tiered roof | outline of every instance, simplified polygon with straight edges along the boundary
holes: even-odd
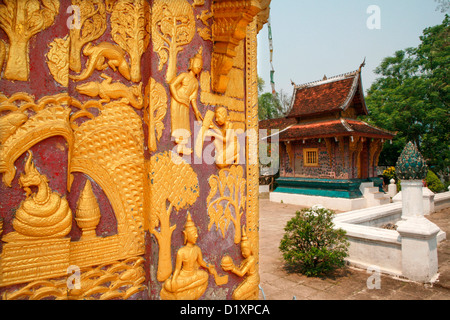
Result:
[[[280,129],[279,136],[280,141],[345,136],[362,136],[372,138],[392,139],[396,134],[376,127],[353,118],[347,118],[342,115],[350,106],[354,108],[356,112],[356,116],[369,114],[365,103],[362,86],[361,75],[361,66],[358,70],[331,78],[325,78],[322,80],[295,86],[289,114],[284,118],[264,120],[259,122],[260,129]]]
[[[302,118],[321,115],[328,114],[340,111],[345,111],[351,104],[357,108],[358,114],[368,115],[368,111],[364,99],[360,74],[359,70],[353,72],[331,78],[305,84],[294,87],[294,92],[291,106],[291,110],[287,117],[290,118]]]

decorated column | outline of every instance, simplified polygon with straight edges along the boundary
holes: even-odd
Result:
[[[257,36],[268,16],[269,0],[17,0],[0,3],[0,297],[5,299],[258,299],[258,193]]]
[[[436,279],[438,268],[437,243],[437,235],[440,230],[439,227],[424,217],[424,212],[422,196],[422,181],[425,177],[428,169],[422,156],[413,143],[409,142],[405,147],[398,160],[396,166],[397,177],[401,179],[402,193],[402,220],[397,223],[397,230],[400,234],[402,239],[402,274],[413,281],[424,282],[430,282]]]

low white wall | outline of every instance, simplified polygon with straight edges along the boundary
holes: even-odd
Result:
[[[349,244],[349,249],[347,261],[351,264],[363,268],[367,268],[370,266],[375,266],[383,273],[398,276],[402,276],[402,261],[401,238],[398,232],[394,230],[389,230],[366,226],[339,222],[335,224],[337,228],[341,228],[346,231]]]
[[[336,228],[341,228],[346,231],[348,240],[350,244],[349,249],[349,254],[346,260],[351,264],[359,267],[366,268],[370,266],[374,266],[384,273],[396,276],[404,276],[402,269],[402,238],[399,232],[395,230],[382,229],[381,226],[389,222],[394,223],[401,220],[402,210],[402,202],[395,202],[395,203],[355,210],[337,214],[333,220]],[[450,191],[442,194],[436,194],[435,199],[435,209],[439,210],[450,206]],[[437,236],[437,242],[445,240],[446,234],[441,230]]]
[[[436,211],[449,207],[450,207],[450,191],[446,192],[440,193],[435,194],[434,199],[434,206]]]
[[[314,205],[321,205],[326,208],[333,210],[342,211],[346,211],[360,209],[365,207],[366,203],[365,198],[347,199],[343,198],[339,198],[316,196],[311,196],[298,194],[294,194],[275,192],[270,192],[270,201],[280,203],[281,201],[284,203],[302,206],[306,207],[310,207]]]

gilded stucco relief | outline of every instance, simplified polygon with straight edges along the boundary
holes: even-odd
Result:
[[[145,89],[144,104],[144,120],[147,124],[149,128],[148,139],[148,147],[150,151],[155,152],[157,149],[157,141],[159,141],[165,128],[163,121],[165,117],[167,112],[168,102],[167,94],[163,86],[154,79],[152,77],[148,82],[148,83]]]
[[[4,74],[4,78],[11,80],[27,81],[29,77],[29,40],[38,33],[51,26],[54,22],[55,17],[58,13],[60,4],[59,0],[32,1],[22,0],[7,0],[0,4],[0,28],[4,30],[9,40],[8,54]]]
[[[158,68],[160,72],[167,62],[166,82],[171,83],[172,79],[176,77],[177,73],[177,57],[179,53],[183,51],[184,47],[191,42],[195,34],[195,20],[192,5],[186,0],[155,0],[152,10],[152,33],[153,50],[159,55],[159,64]]]
[[[209,222],[208,229],[210,230],[214,224],[217,230],[220,230],[224,239],[231,222],[234,226],[234,243],[238,244],[241,240],[241,218],[244,213],[246,201],[245,193],[246,185],[246,181],[243,175],[244,174],[243,167],[234,165],[229,168],[221,169],[218,176],[212,175],[209,179],[210,192],[207,198]]]
[[[211,1],[205,7],[205,0],[95,0],[87,1],[73,0],[68,3],[80,8],[79,28],[68,28],[67,34],[48,40],[48,51],[42,54],[48,72],[59,85],[69,88],[69,93],[49,94],[38,99],[29,93],[0,94],[0,171],[5,186],[24,190],[23,200],[16,208],[11,232],[3,235],[4,221],[0,218],[0,239],[4,242],[0,258],[0,287],[17,286],[3,291],[1,299],[127,299],[148,289],[144,261],[146,232],[156,240],[158,261],[154,265],[162,299],[199,299],[207,295],[209,276],[213,276],[216,287],[228,285],[228,271],[243,279],[234,290],[232,299],[258,298],[258,192],[257,135],[248,134],[244,144],[238,142],[235,129],[257,130],[256,15],[259,1]],[[28,1],[4,1],[0,6],[0,26],[7,34],[9,42],[0,41],[0,73],[4,66],[4,79],[27,81],[29,77],[28,41],[33,36],[52,25],[59,10],[59,0]],[[57,135],[65,139],[67,156],[66,195],[60,195],[50,188],[50,181],[34,164],[31,148]],[[210,247],[196,244],[198,236],[217,236],[210,230],[216,225],[218,246],[232,228],[235,246],[240,247],[242,257],[223,257],[219,273],[210,261]],[[213,137],[215,153],[214,173],[204,182],[199,180],[198,168],[188,163],[183,156],[203,152],[205,137]],[[102,191],[112,209],[117,225],[117,234],[99,237],[97,229],[103,217],[98,190]],[[143,73],[144,54],[153,49],[159,61],[158,69],[149,75]],[[190,107],[196,119],[202,123],[201,139],[189,145],[185,142],[191,138]],[[68,287],[69,266],[78,266],[81,276],[78,287]],[[25,167],[17,184],[15,161],[27,153]],[[173,222],[173,212],[187,214],[184,231]],[[165,131],[169,130],[164,123],[170,123],[170,135],[177,145],[173,151],[167,151]],[[175,231],[183,235],[184,246],[174,249],[171,238]],[[66,198],[76,191],[80,192],[75,207],[70,209]],[[179,61],[190,59],[187,72],[180,72]],[[212,55],[211,65],[204,66],[205,55]],[[79,238],[70,239],[74,227],[80,233]],[[195,204],[206,210],[194,212],[191,207]],[[245,165],[240,165],[241,155],[245,155]],[[20,27],[26,31],[18,40]],[[205,203],[196,203],[199,198],[206,199]],[[244,218],[247,228],[240,226]],[[243,260],[239,266],[233,259]]]
[[[219,276],[214,266],[204,261],[201,248],[196,245],[198,237],[198,230],[189,213],[188,212],[187,220],[183,230],[184,242],[184,246],[177,251],[175,268],[173,273],[164,283],[160,294],[162,300],[197,300],[203,295],[207,288],[208,284],[209,274],[214,275],[215,283],[219,286],[228,283],[228,275]]]
[[[130,58],[130,77],[133,82],[137,82],[141,81],[141,59],[142,55],[148,46],[150,41],[150,34],[149,30],[150,26],[150,9],[146,0],[118,0],[115,4],[111,16],[111,34],[112,38],[121,48],[127,52]]]
[[[14,231],[3,236],[4,245],[0,260],[1,267],[0,286],[28,282],[32,288],[25,295],[32,295],[48,290],[47,294],[52,297],[56,279],[43,289],[35,282],[43,279],[63,277],[71,264],[87,270],[98,265],[117,263],[144,254],[143,217],[143,174],[144,170],[142,121],[131,106],[123,100],[110,102],[103,107],[101,103],[90,101],[83,104],[65,94],[44,97],[35,103],[33,97],[24,93],[17,93],[10,97],[0,95],[0,111],[8,113],[0,118],[0,124],[7,129],[0,147],[0,170],[3,174],[3,182],[10,186],[15,173],[14,161],[23,153],[36,144],[52,136],[62,135],[68,143],[68,173],[67,182],[69,192],[73,172],[81,172],[94,180],[103,190],[111,203],[116,217],[118,234],[104,238],[96,236],[95,232],[100,212],[88,180],[77,203],[75,220],[82,231],[81,241],[72,242],[70,238],[64,237],[71,230],[72,214],[65,200],[49,189],[47,178],[38,172],[31,161],[31,151],[19,182],[26,192],[26,199],[16,212],[16,218],[13,223]],[[143,279],[139,278],[131,285],[129,293],[144,290]],[[130,269],[143,273],[142,264],[134,261]],[[76,115],[79,111],[81,116],[91,115],[86,122],[78,123]],[[97,290],[105,293],[104,298],[116,296],[105,294],[111,291],[103,286]],[[76,295],[83,297],[91,296],[89,292],[83,291]],[[37,186],[36,194],[29,193],[30,186]],[[33,258],[35,263],[24,262],[23,257]],[[99,108],[98,113],[91,113],[92,108]],[[80,110],[71,114],[70,107]],[[119,296],[126,296],[124,292],[118,293],[113,291]],[[46,265],[45,261],[53,261],[51,265]],[[8,299],[16,295],[7,293]]]
[[[260,277],[257,268],[257,261],[253,247],[247,236],[245,228],[244,226],[242,230],[241,249],[241,253],[244,259],[239,266],[236,266],[230,256],[224,256],[221,262],[221,266],[224,271],[228,271],[233,273],[240,277],[244,277],[244,279],[233,292],[232,297],[233,300],[254,300],[258,298]]]
[[[89,78],[93,73],[96,70],[102,71],[109,67],[114,71],[118,71],[125,79],[130,80],[131,76],[130,66],[129,65],[125,58],[125,51],[119,47],[119,46],[109,42],[102,42],[97,45],[93,45],[92,43],[88,43],[83,49],[83,53],[88,59],[85,69],[78,75],[69,75],[69,78],[75,81],[80,81]]]
[[[171,257],[172,256],[171,243],[172,234],[177,226],[170,223],[170,219],[173,209],[177,211],[187,208],[195,203],[198,197],[200,192],[197,175],[189,164],[179,156],[171,152],[166,152],[152,156],[150,162],[149,170],[150,188],[150,205],[151,209],[150,214],[146,219],[146,225],[145,229],[150,231],[154,235],[158,242],[159,248],[159,252],[157,276],[158,281],[165,281],[173,271]]]
[[[80,15],[78,23],[80,25],[70,28],[69,32],[70,44],[70,51],[69,64],[70,70],[78,73],[81,72],[82,67],[81,62],[81,54],[83,46],[99,38],[105,32],[107,25],[105,4],[103,0],[93,0],[89,1],[79,0],[72,0],[72,5],[78,7]]]
[[[191,137],[190,115],[190,107],[192,107],[195,117],[198,122],[204,120],[197,106],[197,100],[199,89],[198,79],[197,78],[203,68],[202,47],[200,47],[197,53],[190,59],[189,64],[188,72],[184,72],[173,78],[169,85],[171,96],[171,134],[177,146],[177,153],[184,155],[189,155],[193,152],[192,148],[187,147]]]

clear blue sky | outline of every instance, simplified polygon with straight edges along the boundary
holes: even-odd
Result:
[[[273,60],[276,90],[282,89],[288,96],[292,94],[291,78],[297,85],[322,79],[325,73],[328,77],[356,70],[366,56],[366,63],[362,75],[365,93],[376,78],[373,71],[385,57],[394,55],[395,51],[419,45],[423,29],[439,24],[443,21],[446,14],[436,10],[438,3],[432,0],[295,0],[271,0],[271,23],[274,49]],[[270,68],[268,33],[267,24],[258,34],[258,73],[265,81],[265,92],[271,92],[270,81]],[[367,20],[373,15],[366,12],[370,5],[377,5],[380,10],[380,29],[368,29]]]

